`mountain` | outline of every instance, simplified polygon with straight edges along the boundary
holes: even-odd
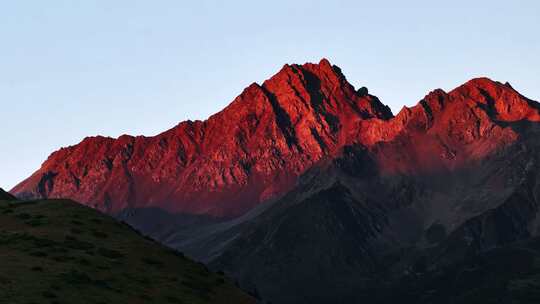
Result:
[[[20,201],[0,201],[0,220],[2,227],[0,234],[0,258],[3,262],[0,277],[0,296],[3,303],[247,303],[255,303],[254,299],[242,292],[225,276],[210,272],[205,267],[186,258],[182,255],[143,237],[126,225],[84,206],[68,200]]]
[[[146,208],[155,207],[173,213],[199,214],[229,218],[241,215],[263,202],[280,197],[294,187],[300,175],[324,158],[334,156],[345,146],[355,144],[383,149],[376,156],[383,158],[378,161],[388,172],[421,171],[460,165],[472,158],[478,158],[500,145],[513,141],[516,134],[495,124],[494,121],[509,122],[525,119],[532,121],[538,120],[538,110],[529,106],[529,102],[510,87],[484,79],[476,79],[448,94],[440,90],[433,91],[417,107],[405,108],[394,118],[390,110],[364,88],[356,90],[347,82],[340,69],[323,59],[319,64],[286,65],[274,76],[260,85],[254,83],[244,90],[228,107],[205,121],[185,122],[155,137],[134,137],[125,135],[118,138],[89,137],[77,145],[61,149],[51,155],[38,171],[10,191],[20,197],[60,198],[67,197],[109,213],[117,213],[128,208]],[[411,151],[402,151],[397,145],[407,141],[416,141],[416,135],[426,142],[421,146],[409,145]],[[462,146],[477,138],[481,139],[471,151],[463,151]],[[445,127],[451,127],[453,133],[444,133]],[[380,145],[389,141],[395,145]]]
[[[155,137],[142,137],[122,136],[117,139],[98,137],[87,138],[77,145],[62,149],[52,154],[39,170],[12,190],[18,197],[40,197],[44,198],[67,197],[113,214],[127,208],[156,207],[171,212],[209,215],[219,217],[233,217],[242,214],[264,201],[281,195],[293,187],[298,176],[324,156],[334,153],[352,139],[364,119],[389,119],[392,115],[390,110],[364,89],[357,91],[347,82],[341,71],[324,59],[319,64],[285,65],[282,70],[262,85],[252,84],[225,109],[205,121],[185,122]]]
[[[484,78],[473,79],[449,92],[438,89],[431,92],[413,107],[404,107],[396,116],[365,88],[356,89],[347,82],[340,69],[323,59],[319,64],[288,65],[261,85],[252,84],[225,109],[203,122],[186,122],[155,137],[86,138],[81,144],[54,152],[38,171],[11,191],[19,197],[68,197],[113,214],[149,236],[237,279],[242,287],[273,303],[394,303],[397,298],[403,303],[474,303],[497,296],[501,303],[533,303],[537,301],[539,216],[540,175],[540,105],[517,92],[511,85]],[[495,267],[497,263],[516,267]]]

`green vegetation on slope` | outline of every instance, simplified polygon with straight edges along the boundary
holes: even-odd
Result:
[[[143,237],[126,225],[93,210],[68,200],[45,200],[41,201],[0,201],[0,302],[8,303],[140,303],[254,303],[253,299],[234,286],[231,281],[222,275],[210,272],[202,265],[191,261],[180,254]]]

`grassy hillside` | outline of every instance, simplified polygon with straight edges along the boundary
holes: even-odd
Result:
[[[2,200],[0,204],[0,301],[4,303],[147,303],[254,303],[253,299],[234,286],[229,279],[219,274],[209,272],[203,265],[195,263],[177,253],[141,236],[127,226],[84,206],[68,200],[18,201]]]

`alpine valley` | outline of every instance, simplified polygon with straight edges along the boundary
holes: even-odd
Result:
[[[186,121],[156,136],[87,137],[79,144],[55,151],[37,171],[9,192],[20,199],[71,199],[120,219],[146,235],[205,264],[214,271],[223,271],[263,303],[540,303],[540,104],[523,96],[509,85],[483,78],[473,79],[449,92],[437,89],[429,93],[415,107],[405,107],[396,115],[364,87],[356,89],[347,80],[340,69],[324,59],[317,64],[287,65],[264,83],[250,85],[227,107],[205,121]]]

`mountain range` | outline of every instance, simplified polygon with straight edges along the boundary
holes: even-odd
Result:
[[[539,160],[540,104],[520,94],[511,85],[484,78],[473,79],[449,92],[437,89],[427,94],[416,106],[404,108],[396,115],[365,87],[356,89],[347,81],[340,68],[323,59],[318,64],[286,65],[275,75],[263,83],[250,85],[226,108],[204,121],[186,121],[154,137],[88,137],[79,144],[54,152],[34,174],[9,191],[20,198],[69,198],[115,216],[155,239],[236,278],[243,288],[272,303],[354,303],[362,300],[383,303],[471,303],[492,299],[498,303],[531,303],[539,300],[540,265],[538,240],[540,223],[538,200],[540,195]]]

